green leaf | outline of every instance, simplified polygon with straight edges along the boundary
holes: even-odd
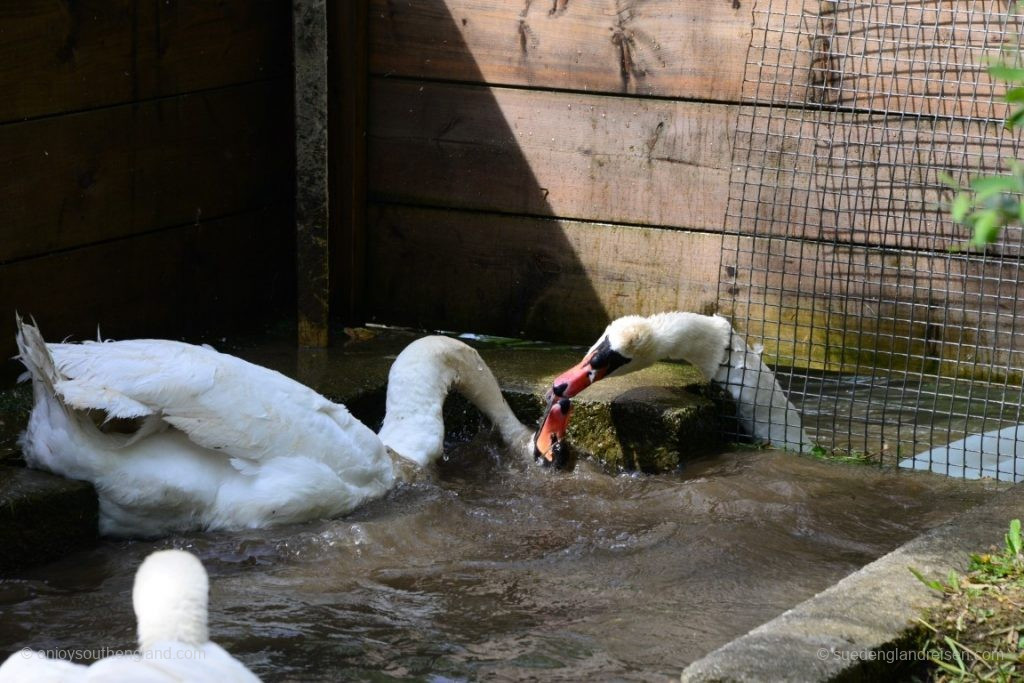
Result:
[[[1011,130],[1017,127],[1024,119],[1024,108],[1015,110],[1006,120],[1003,127]]]
[[[951,651],[961,671],[967,670],[959,652],[959,644],[954,640],[948,636],[945,636],[944,640]]]
[[[983,247],[997,241],[999,237],[1001,225],[999,212],[995,209],[989,209],[978,214],[974,224],[974,228],[971,242],[976,246]]]
[[[1020,554],[1022,549],[1021,524],[1020,519],[1013,519],[1010,523],[1009,530],[1006,539],[1008,549],[1010,549],[1013,554]]]
[[[966,217],[972,206],[971,197],[967,193],[961,192],[954,199],[951,209],[951,217],[955,222],[962,223]]]
[[[938,177],[939,181],[951,188],[958,191],[962,189],[961,185],[956,180],[952,175],[947,172],[939,172]]]
[[[912,567],[908,567],[908,570],[921,582],[928,587],[941,592],[944,592],[944,588],[939,581],[926,579],[920,571]]]
[[[988,67],[988,73],[994,78],[1009,82],[1024,82],[1024,68],[1013,67],[1003,64],[995,64]]]
[[[1018,86],[1008,90],[1005,96],[1005,101],[1012,103],[1017,103],[1024,102],[1024,87]]]
[[[977,200],[980,201],[988,197],[996,195],[1002,192],[1014,192],[1019,190],[1018,186],[1017,179],[1012,176],[998,175],[1000,176],[984,176],[972,179],[970,186],[977,194]]]
[[[963,669],[958,669],[936,657],[932,656],[929,658],[932,663],[950,673],[960,676],[967,672]]]

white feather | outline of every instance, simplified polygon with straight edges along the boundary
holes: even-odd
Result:
[[[665,358],[685,360],[699,369],[707,380],[720,384],[733,398],[736,404],[738,420],[746,433],[781,448],[800,451],[809,451],[813,445],[804,432],[800,415],[779,386],[774,374],[760,358],[761,348],[751,349],[726,318],[718,315],[704,315],[688,312],[666,312],[647,317],[626,316],[610,323],[601,339],[607,339],[611,348],[631,360],[611,374],[623,374],[641,369]]]
[[[33,378],[35,404],[20,445],[29,465],[95,484],[100,498],[100,531],[109,535],[152,536],[180,530],[258,527],[339,515],[389,490],[397,475],[385,445],[420,465],[439,457],[445,431],[439,414],[446,393],[452,385],[478,403],[509,439],[528,442],[528,430],[518,423],[501,396],[495,381],[475,351],[453,338],[428,338],[415,342],[396,359],[387,399],[389,414],[384,441],[350,415],[347,409],[284,375],[208,348],[164,340],[46,344],[36,328],[19,320],[19,355]],[[96,426],[90,414],[103,410],[109,418],[144,418],[135,434],[106,433]],[[427,420],[406,419],[418,415],[434,416]]]

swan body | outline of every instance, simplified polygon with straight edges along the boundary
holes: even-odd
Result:
[[[760,351],[750,348],[725,317],[717,315],[710,316],[687,312],[667,312],[646,317],[627,316],[614,320],[586,354],[583,361],[555,379],[552,386],[552,398],[570,398],[603,377],[637,371],[664,359],[682,359],[695,366],[706,379],[722,386],[735,400],[739,421],[744,430],[756,438],[788,450],[807,451],[813,446],[803,430],[800,415],[788,400],[771,371],[762,361]]]
[[[100,533],[118,536],[153,536],[182,530],[251,528],[340,515],[390,490],[399,474],[392,456],[422,466],[441,456],[444,431],[441,409],[449,388],[460,388],[495,423],[508,443],[526,450],[531,432],[517,421],[501,395],[497,383],[474,349],[448,337],[426,337],[412,343],[397,358],[390,371],[387,399],[388,413],[380,436],[351,416],[347,409],[284,375],[206,347],[164,340],[46,344],[36,327],[19,321],[17,340],[21,358],[33,382],[34,406],[20,443],[28,465],[95,484],[100,499]],[[128,432],[110,428],[129,421]]]
[[[208,577],[200,561],[189,553],[178,549],[154,552],[144,560],[136,574],[133,592],[133,604],[138,626],[139,654],[107,657],[87,666],[46,658],[44,653],[23,650],[10,656],[0,668],[0,683],[32,681],[54,681],[152,682],[193,681],[200,683],[250,683],[260,681],[247,668],[208,638]]]
[[[1014,425],[980,434],[973,434],[946,445],[936,447],[900,461],[899,466],[906,469],[927,470],[959,478],[974,479],[988,477],[1003,481],[1019,482],[1024,480],[1024,425]]]

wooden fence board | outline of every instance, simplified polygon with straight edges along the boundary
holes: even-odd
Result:
[[[362,321],[365,277],[367,172],[368,62],[368,3],[334,3],[329,8],[328,66],[331,86],[328,90],[328,110],[330,130],[328,160],[329,165],[331,228],[330,232],[331,310],[334,317],[350,324]]]
[[[58,2],[47,0],[3,3],[0,7],[0,68],[0,122],[109,105],[278,76],[286,76],[290,67],[289,3],[230,0],[219,2],[135,2],[131,0]]]
[[[284,314],[294,291],[294,266],[288,254],[294,253],[290,206],[282,205],[250,212],[215,221],[181,227],[0,266],[0,352],[5,359],[14,355],[14,313],[36,317],[48,339],[95,338],[98,324],[106,338],[195,334],[212,331],[222,335],[238,329],[253,329],[255,321],[273,320]]]
[[[737,164],[727,229],[749,234],[754,232],[847,243],[936,250],[963,246],[970,232],[949,220],[948,207],[954,193],[941,182],[940,174],[945,171],[966,185],[973,176],[1004,171],[1000,144],[1001,124],[994,122],[971,122],[948,119],[932,121],[874,114],[819,114],[795,111],[766,121],[755,107],[740,109],[736,147]]]
[[[582,97],[573,94],[375,79],[371,84],[369,181],[371,197],[393,201],[597,220],[722,229],[728,188],[731,136],[737,111],[731,106],[615,97]]]
[[[714,307],[722,239],[721,235],[473,213],[371,204],[369,212],[369,237],[367,306],[371,319],[397,324],[590,343],[611,318],[630,313],[651,313],[672,309],[707,311]]]
[[[0,220],[6,235],[0,246],[0,262],[119,237],[146,230],[202,220],[282,201],[292,195],[292,127],[286,80],[276,80],[57,117],[0,126]]]
[[[724,237],[722,312],[746,323],[750,338],[763,344],[769,361],[783,365],[852,373],[891,371],[1021,381],[1019,368],[1024,367],[1024,310],[1016,303],[1024,297],[1024,275],[1019,259],[984,259],[958,254],[933,254],[905,251],[888,251],[852,246],[773,239],[728,236]]]
[[[751,28],[751,11],[747,2],[679,2],[675,0],[584,0],[535,2],[531,0],[434,0],[401,3],[388,0],[371,0],[371,67],[372,73],[560,89],[725,100],[739,98]]]
[[[368,308],[372,319],[427,328],[443,328],[590,343],[609,319],[626,314],[675,309],[709,312],[716,309],[745,324],[751,343],[764,343],[767,358],[774,364],[849,372],[877,369],[990,379],[1001,378],[1024,366],[1023,323],[1015,301],[1024,299],[1024,274],[1017,260],[983,260],[964,256],[882,251],[862,247],[573,222],[373,204],[370,217]],[[718,290],[719,271],[725,274],[720,300]]]
[[[377,74],[593,92],[642,94],[701,100],[772,103],[824,103],[857,109],[947,116],[1004,118],[1007,107],[998,101],[1005,89],[986,75],[987,61],[1021,25],[1005,23],[1006,3],[880,3],[840,4],[811,1],[761,0],[754,2],[678,2],[674,0],[582,0],[545,2],[494,0],[433,0],[411,3],[371,0],[371,69]]]
[[[944,119],[932,122],[868,114],[821,115],[794,110],[790,116],[765,117],[757,107],[669,101],[374,79],[371,90],[369,186],[373,197],[388,201],[649,225],[783,235],[856,244],[943,250],[963,244],[967,231],[949,221],[943,207],[952,197],[937,175],[942,168],[965,181],[972,175],[999,170],[998,124]],[[729,222],[725,220],[732,176],[734,201]],[[736,167],[732,169],[734,136],[738,150]]]

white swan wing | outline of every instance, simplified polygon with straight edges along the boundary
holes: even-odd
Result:
[[[377,455],[382,449],[374,433],[351,416],[343,406],[333,403],[313,390],[277,372],[207,348],[168,340],[132,340],[115,342],[47,345],[61,378],[54,387],[68,405],[82,410],[95,409],[107,411],[112,417],[134,417],[155,416],[188,435],[189,439],[202,447],[226,454],[239,469],[277,455],[300,454],[322,461],[337,459],[340,453]]]
[[[9,656],[0,667],[0,683],[23,683],[27,681],[42,683],[61,683],[85,680],[86,670],[85,666],[58,659],[48,659],[44,652],[37,652],[26,648]]]

